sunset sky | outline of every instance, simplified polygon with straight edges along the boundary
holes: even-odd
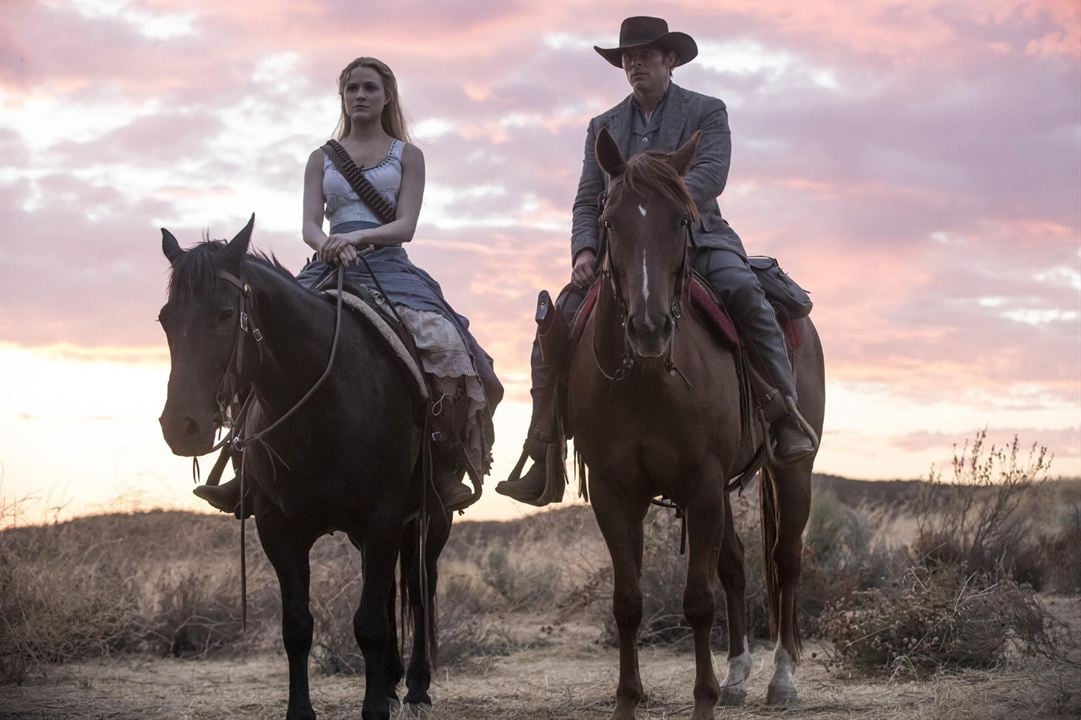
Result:
[[[951,457],[951,447],[987,427],[991,440],[1045,444],[1055,453],[1052,475],[1081,476],[1081,2],[690,2],[686,3],[436,2],[82,2],[10,0],[0,4],[0,492],[7,515],[18,500],[26,522],[116,508],[206,508],[191,496],[190,461],[171,456],[158,427],[169,367],[165,338],[155,320],[168,276],[158,228],[166,226],[187,246],[202,236],[230,237],[256,213],[255,244],[299,271],[306,248],[299,238],[304,160],[336,127],[338,71],[358,54],[378,56],[394,68],[428,178],[420,225],[408,253],[433,273],[493,358],[509,393],[497,416],[496,478],[504,477],[519,450],[528,416],[528,356],[536,291],[558,289],[568,279],[570,215],[587,121],[629,93],[625,78],[591,49],[615,46],[623,16],[657,14],[698,42],[699,58],[675,73],[675,83],[726,101],[733,135],[733,162],[721,208],[752,254],[772,254],[812,294],[827,359],[827,419],[816,471],[862,478],[916,478]],[[489,491],[467,518],[518,517],[528,510]]]

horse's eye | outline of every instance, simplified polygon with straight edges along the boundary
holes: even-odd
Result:
[[[688,216],[684,216],[680,219],[679,224],[681,227],[685,227],[689,226],[690,222],[690,220]]]
[[[613,229],[613,225],[611,221],[607,219],[605,219],[601,221],[603,225],[607,230],[611,230]]]
[[[224,322],[229,320],[233,317],[234,313],[234,309],[231,307],[225,308],[219,311],[218,318],[219,321]]]

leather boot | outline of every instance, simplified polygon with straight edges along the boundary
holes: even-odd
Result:
[[[207,502],[215,508],[223,512],[233,514],[240,520],[240,481],[236,477],[219,485],[198,485],[193,490],[193,494]],[[245,503],[244,512],[244,517],[250,517],[253,513],[253,503],[249,501]]]
[[[778,465],[788,465],[803,459],[815,453],[817,449],[817,443],[804,430],[794,418],[787,416],[772,424],[770,428],[773,441],[773,455]]]
[[[433,483],[445,510],[450,513],[465,509],[471,505],[475,499],[473,491],[463,483],[465,470],[460,460],[458,449],[455,445],[456,441],[440,431],[435,431],[432,438]]]
[[[553,425],[554,413],[548,409],[543,397],[545,387],[533,389],[533,409],[529,432],[523,450],[523,457],[509,479],[499,483],[496,488],[496,492],[521,502],[540,507],[561,500],[561,493],[559,498],[544,498],[548,483],[550,447],[558,449]],[[532,467],[523,475],[516,478],[527,455],[532,461]]]
[[[783,397],[776,391],[765,397],[760,406],[763,416],[770,425],[769,454],[771,463],[778,466],[789,465],[804,459],[817,451],[819,442],[817,435],[800,413],[795,398],[790,396]]]
[[[796,398],[795,380],[787,352],[784,336],[772,307],[763,296],[759,302],[746,309],[740,318],[744,337],[748,342],[751,360],[764,377],[765,382],[771,390],[760,402],[766,419],[770,424],[770,433],[772,440],[772,460],[779,465],[786,465],[799,461],[814,453],[818,447],[818,436],[799,413]]]
[[[464,510],[480,497],[472,489],[462,482],[468,464],[458,428],[465,427],[468,420],[466,416],[468,401],[463,399],[464,387],[459,385],[454,395],[442,394],[431,408],[433,429],[431,439],[433,485],[446,512]]]

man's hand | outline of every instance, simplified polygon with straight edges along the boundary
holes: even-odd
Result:
[[[583,249],[576,255],[572,270],[572,282],[579,287],[584,288],[588,287],[593,282],[596,277],[595,263],[596,261],[596,255],[594,251],[590,249]]]

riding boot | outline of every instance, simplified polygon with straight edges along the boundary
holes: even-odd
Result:
[[[752,362],[763,375],[769,390],[759,398],[759,406],[766,421],[770,424],[771,446],[770,450],[771,460],[779,465],[787,465],[803,459],[817,451],[818,445],[817,435],[798,410],[795,380],[787,353],[784,336],[772,307],[763,296],[759,306],[742,315],[741,329],[746,329],[745,337],[748,342]]]
[[[463,510],[472,504],[474,497],[473,491],[462,482],[465,471],[459,457],[459,452],[455,445],[456,441],[443,433],[436,430],[432,437],[433,483],[444,508],[448,513]]]
[[[562,500],[566,480],[563,429],[560,425],[558,394],[559,379],[563,377],[570,352],[570,331],[573,318],[585,296],[584,290],[570,283],[562,290],[554,304],[547,291],[540,291],[535,319],[538,326],[531,353],[532,401],[532,415],[522,454],[508,479],[497,485],[496,492],[525,503],[540,507]],[[531,467],[523,476],[521,471],[527,459],[534,461]]]
[[[544,498],[548,482],[550,448],[558,449],[558,443],[555,437],[555,412],[549,409],[544,397],[546,387],[533,387],[533,410],[526,441],[523,450],[523,455],[532,460],[532,465],[526,473],[517,478],[513,471],[511,478],[499,483],[496,488],[496,492],[521,502],[541,507],[558,500]],[[520,473],[520,464],[515,470]]]
[[[466,471],[466,463],[463,457],[465,452],[457,427],[463,427],[468,419],[456,417],[461,413],[459,406],[460,397],[444,395],[433,407],[431,443],[433,483],[444,509],[448,512],[454,512],[465,509],[479,498],[463,481]]]
[[[226,482],[218,485],[198,485],[193,490],[193,494],[207,502],[220,511],[233,514],[240,520],[240,482],[238,478],[234,478]],[[244,517],[250,517],[253,512],[252,502],[245,502]]]

